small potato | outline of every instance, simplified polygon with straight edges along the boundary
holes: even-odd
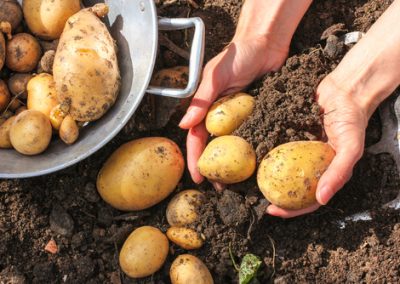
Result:
[[[29,72],[36,68],[41,56],[41,50],[40,46],[38,42],[34,37],[29,34],[25,33],[21,33],[14,35],[12,39],[7,42],[6,53],[6,64],[8,68],[16,72],[24,73]]]
[[[50,1],[46,0],[23,0],[23,12],[27,24],[32,33],[41,38],[49,40],[59,38],[69,17],[76,13],[80,10],[80,0],[54,0]]]
[[[213,104],[208,112],[205,122],[206,127],[209,133],[215,136],[229,135],[241,125],[247,118],[252,112],[255,105],[255,99],[251,96],[245,93],[237,93],[237,94],[226,96],[220,99]]]
[[[253,174],[256,166],[256,155],[251,145],[247,141],[240,137],[227,135],[216,138],[209,143],[198,161],[198,167],[201,174],[210,180],[226,184],[238,183],[247,179]]]
[[[25,106],[20,106],[17,110],[16,108],[15,115],[17,115],[26,110],[27,110],[27,107]]]
[[[23,16],[21,7],[20,6],[16,0],[0,0],[0,22],[9,22],[11,25],[13,30],[17,28],[20,24]]]
[[[204,241],[196,231],[190,228],[180,227],[172,227],[167,230],[167,235],[168,239],[176,244],[181,247],[187,250],[198,249],[203,246]]]
[[[13,75],[12,75],[8,81],[8,86],[11,93],[15,96],[17,96],[22,99],[26,99],[27,97],[27,91],[26,91],[28,83],[33,76],[31,74],[27,73],[17,73]]]
[[[38,73],[47,73],[52,74],[53,72],[52,70],[54,61],[55,53],[55,51],[54,50],[50,50],[45,52],[40,61],[38,67]]]
[[[157,228],[149,226],[144,226],[138,228],[131,233],[123,245],[119,257],[119,261],[121,268],[129,277],[136,278],[140,278],[148,276],[154,273],[160,269],[164,263],[167,257],[169,249],[169,243],[167,237]]]
[[[26,155],[35,155],[40,153],[44,151],[48,146],[50,142],[52,134],[52,130],[51,125],[47,117],[42,113],[38,111],[34,110],[28,110],[19,114],[15,119],[11,127],[10,132],[10,140],[13,147],[19,152]]]
[[[184,166],[184,160],[181,152],[178,146],[172,141],[166,138],[158,137],[151,137],[134,140],[123,145],[115,151],[103,166],[99,173],[97,180],[97,188],[99,193],[104,200],[115,208],[126,211],[135,210],[142,210],[150,207],[158,203],[167,197],[176,187],[183,174]]]
[[[79,128],[74,119],[69,115],[67,115],[63,120],[60,126],[59,131],[59,135],[62,141],[67,144],[70,145],[74,143],[78,138],[79,134]]]
[[[197,220],[199,215],[198,212],[201,205],[205,202],[205,198],[204,194],[197,190],[184,190],[173,197],[169,203],[166,211],[166,215],[168,223],[172,226],[183,226],[191,224]]]
[[[211,274],[205,264],[198,258],[192,255],[188,254],[184,254],[177,257],[173,262],[170,269],[170,278],[172,284],[186,284],[190,283],[203,284],[214,284],[213,279]]]
[[[22,105],[22,103],[18,98],[14,97],[12,98],[11,99],[9,105],[9,109],[14,112]]]
[[[159,71],[154,75],[152,79],[151,84],[157,86],[179,88],[185,88],[188,83],[188,77],[189,71],[188,67],[184,66],[179,66],[175,67],[166,69],[163,69]]]
[[[50,111],[50,115],[49,117],[52,125],[55,130],[59,130],[62,123],[62,122],[67,115],[67,113],[63,110],[61,105],[60,104],[56,106]]]
[[[0,112],[4,111],[7,107],[10,101],[10,94],[8,89],[7,86],[3,80],[0,80]]]
[[[331,162],[335,155],[334,150],[326,143],[315,141],[298,141],[296,142],[290,142],[279,146],[270,151],[264,158],[261,163],[258,170],[257,177],[258,186],[265,197],[273,204],[279,207],[290,210],[296,210],[306,208],[316,203],[316,189],[319,179]]]
[[[13,117],[8,118],[5,122],[0,125],[0,148],[12,148],[12,145],[10,139],[10,134],[9,136],[11,126],[14,121],[15,120],[16,116],[11,116]]]
[[[48,117],[50,117],[50,113],[52,109],[58,105],[57,97],[54,80],[52,75],[46,73],[42,73],[35,76],[28,82],[27,87],[28,96],[27,99],[27,108],[30,109],[40,111]]]

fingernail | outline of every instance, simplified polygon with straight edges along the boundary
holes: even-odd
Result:
[[[330,198],[330,190],[327,186],[323,186],[322,188],[317,191],[317,198],[318,202],[322,205],[326,205],[328,202]]]
[[[193,116],[191,112],[187,112],[182,119],[179,124],[180,127],[185,127],[186,123],[187,125],[188,123],[192,118],[192,116]]]

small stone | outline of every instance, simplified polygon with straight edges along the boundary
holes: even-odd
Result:
[[[89,202],[94,203],[98,202],[100,199],[100,198],[97,191],[95,186],[94,183],[90,182],[85,185],[85,186],[83,194],[84,198]]]
[[[344,49],[344,45],[343,41],[340,41],[338,37],[334,35],[331,35],[327,38],[326,45],[323,51],[326,56],[333,59],[335,58],[342,53]]]
[[[46,245],[44,249],[46,251],[52,254],[56,254],[58,251],[58,247],[54,239],[51,239]]]
[[[71,236],[73,232],[74,227],[74,223],[71,217],[61,205],[57,204],[55,205],[54,205],[50,215],[50,229],[54,232],[63,236]]]

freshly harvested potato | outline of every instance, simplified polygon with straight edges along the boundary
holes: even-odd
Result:
[[[168,254],[169,248],[169,243],[167,237],[157,228],[149,226],[144,226],[138,228],[131,233],[123,245],[119,256],[119,260],[121,268],[129,277],[138,278],[149,276],[159,270],[164,263]]]
[[[23,16],[22,11],[20,6],[16,0],[0,0],[0,22],[8,22],[10,23],[13,30],[17,28],[20,24]]]
[[[184,160],[181,152],[178,146],[172,141],[166,138],[160,137],[151,137],[134,140],[123,145],[113,153],[103,166],[99,173],[97,180],[97,188],[99,193],[104,200],[115,208],[122,210],[142,210],[150,207],[158,203],[168,196],[175,188],[183,174],[184,166]]]
[[[24,0],[22,5],[24,17],[27,24],[32,33],[43,39],[50,40],[59,38],[69,17],[76,13],[80,10],[80,1],[78,0]]]
[[[3,80],[0,80],[0,112],[1,112],[6,109],[10,101],[10,94],[8,89],[7,86]]]
[[[201,174],[210,180],[226,184],[230,184],[244,181],[252,175],[256,166],[256,155],[251,145],[247,141],[240,137],[228,135],[229,136],[221,136],[216,138],[209,143],[205,149],[198,162],[198,167]]]
[[[62,141],[69,145],[74,143],[77,139],[79,135],[79,128],[74,119],[69,115],[67,115],[63,120],[60,126],[59,131],[59,135]]]
[[[62,123],[62,122],[67,115],[67,113],[63,110],[61,105],[60,104],[56,106],[50,111],[50,115],[49,117],[52,125],[55,130],[59,130]]]
[[[1,22],[0,20],[0,70],[3,68],[6,56],[6,42],[3,33],[6,33],[8,37],[8,39],[11,39],[11,25],[7,22]]]
[[[198,258],[192,255],[188,254],[184,254],[177,257],[173,262],[170,269],[170,278],[172,284],[186,284],[190,283],[203,284],[214,284],[211,274],[205,264]]]
[[[199,215],[199,207],[205,202],[205,198],[204,194],[197,190],[184,190],[173,197],[169,203],[166,211],[166,215],[168,223],[172,226],[183,226],[191,224],[197,220]]]
[[[52,134],[52,130],[51,125],[48,118],[44,114],[39,111],[33,110],[28,110],[19,114],[15,119],[11,127],[10,132],[10,140],[13,147],[19,152],[26,155],[35,155],[40,153],[44,151],[48,146],[50,142]]]
[[[27,91],[28,95],[27,100],[27,108],[39,111],[46,115],[49,119],[51,110],[58,105],[57,96],[55,85],[53,78],[50,74],[44,73],[35,76],[28,82],[27,87]]]
[[[46,51],[39,62],[38,69],[37,73],[47,73],[52,74],[53,72],[52,70],[54,61],[55,53],[55,51],[53,50],[48,50],[50,51]]]
[[[316,188],[319,179],[331,162],[335,155],[334,150],[326,143],[315,141],[299,141],[283,144],[273,149],[265,156],[260,165],[258,170],[257,177],[258,186],[263,194],[271,203],[284,209],[295,210],[306,208],[316,203]]]
[[[32,77],[32,75],[28,73],[14,73],[16,74],[12,75],[8,81],[8,86],[11,93],[15,96],[17,96],[22,99],[26,99],[27,97],[27,85],[29,81]]]
[[[20,33],[15,35],[14,35],[12,39],[7,42],[6,53],[6,64],[8,68],[16,72],[24,73],[29,72],[36,68],[41,56],[41,50],[40,46],[38,42],[32,35],[25,33]]]
[[[157,86],[169,87],[180,88],[184,88],[188,84],[188,80],[189,68],[185,66],[176,66],[176,67],[165,69],[163,69],[159,71],[154,75],[152,79],[151,84]]]
[[[255,105],[255,99],[251,96],[245,93],[239,93],[227,96],[220,99],[213,104],[209,110],[205,120],[205,124],[207,129],[209,133],[215,136],[229,135],[241,125],[247,118],[252,112]]]
[[[97,4],[91,8],[83,9],[69,18],[62,34],[55,56],[53,68],[53,72],[59,103],[67,102],[71,104],[69,112],[76,121],[93,121],[99,119],[114,103],[118,94],[120,83],[120,74],[117,61],[115,44],[105,25],[97,18],[104,16],[108,11],[108,6],[104,4]]]
[[[15,115],[17,115],[26,110],[27,110],[27,107],[25,106],[20,106],[17,110],[16,108]]]
[[[203,246],[204,241],[198,233],[194,230],[190,228],[182,227],[178,227],[172,226],[174,227],[169,228],[166,233],[169,240],[170,240],[179,246],[187,250],[197,249]]]
[[[5,122],[0,125],[0,148],[12,148],[12,145],[10,139],[10,134],[9,136],[11,126],[14,121],[16,116],[11,116],[13,117],[8,118]]]

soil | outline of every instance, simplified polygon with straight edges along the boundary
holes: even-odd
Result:
[[[201,209],[201,217],[196,227],[208,239],[201,249],[190,252],[203,260],[213,274],[215,283],[237,283],[237,276],[229,251],[237,263],[247,253],[257,254],[263,261],[258,278],[261,283],[319,282],[324,283],[400,283],[400,217],[397,211],[381,210],[381,205],[395,198],[400,187],[399,175],[393,160],[389,154],[373,155],[366,153],[355,168],[352,179],[333,199],[330,203],[312,214],[288,220],[264,215],[268,203],[259,193],[254,177],[242,183],[230,186],[219,194],[206,182],[196,187],[205,192],[208,201]],[[141,280],[130,279],[121,272],[118,263],[118,252],[127,236],[136,228],[143,225],[152,225],[166,231],[165,209],[171,197],[150,209],[139,212],[125,213],[114,209],[103,202],[97,193],[95,185],[97,173],[108,156],[120,145],[135,138],[160,135],[171,138],[185,151],[185,132],[176,127],[183,111],[177,111],[164,128],[154,127],[154,101],[149,95],[134,116],[119,135],[94,155],[72,167],[51,175],[28,179],[0,180],[0,283],[169,283],[168,270],[174,258],[185,251],[173,245],[164,267],[152,276]],[[382,0],[316,0],[302,22],[294,38],[289,58],[281,70],[266,76],[248,88],[248,92],[256,96],[256,111],[235,133],[245,138],[256,148],[258,160],[274,146],[288,141],[324,139],[318,104],[314,100],[314,91],[319,81],[335,67],[347,49],[331,38],[346,31],[367,30],[392,1]],[[159,14],[167,17],[200,16],[206,23],[206,59],[212,58],[228,43],[233,34],[242,0],[197,1],[200,7],[196,10],[184,1],[162,2],[158,4]],[[185,60],[162,46],[156,69],[187,64]],[[379,117],[375,113],[367,130],[366,146],[376,143],[381,135]],[[340,219],[363,210],[372,210],[373,221],[347,222],[344,228],[340,226]],[[186,49],[190,32],[170,32],[165,34],[180,47]],[[176,191],[195,187],[186,171]],[[54,254],[45,250],[46,243],[54,240],[58,250]]]

